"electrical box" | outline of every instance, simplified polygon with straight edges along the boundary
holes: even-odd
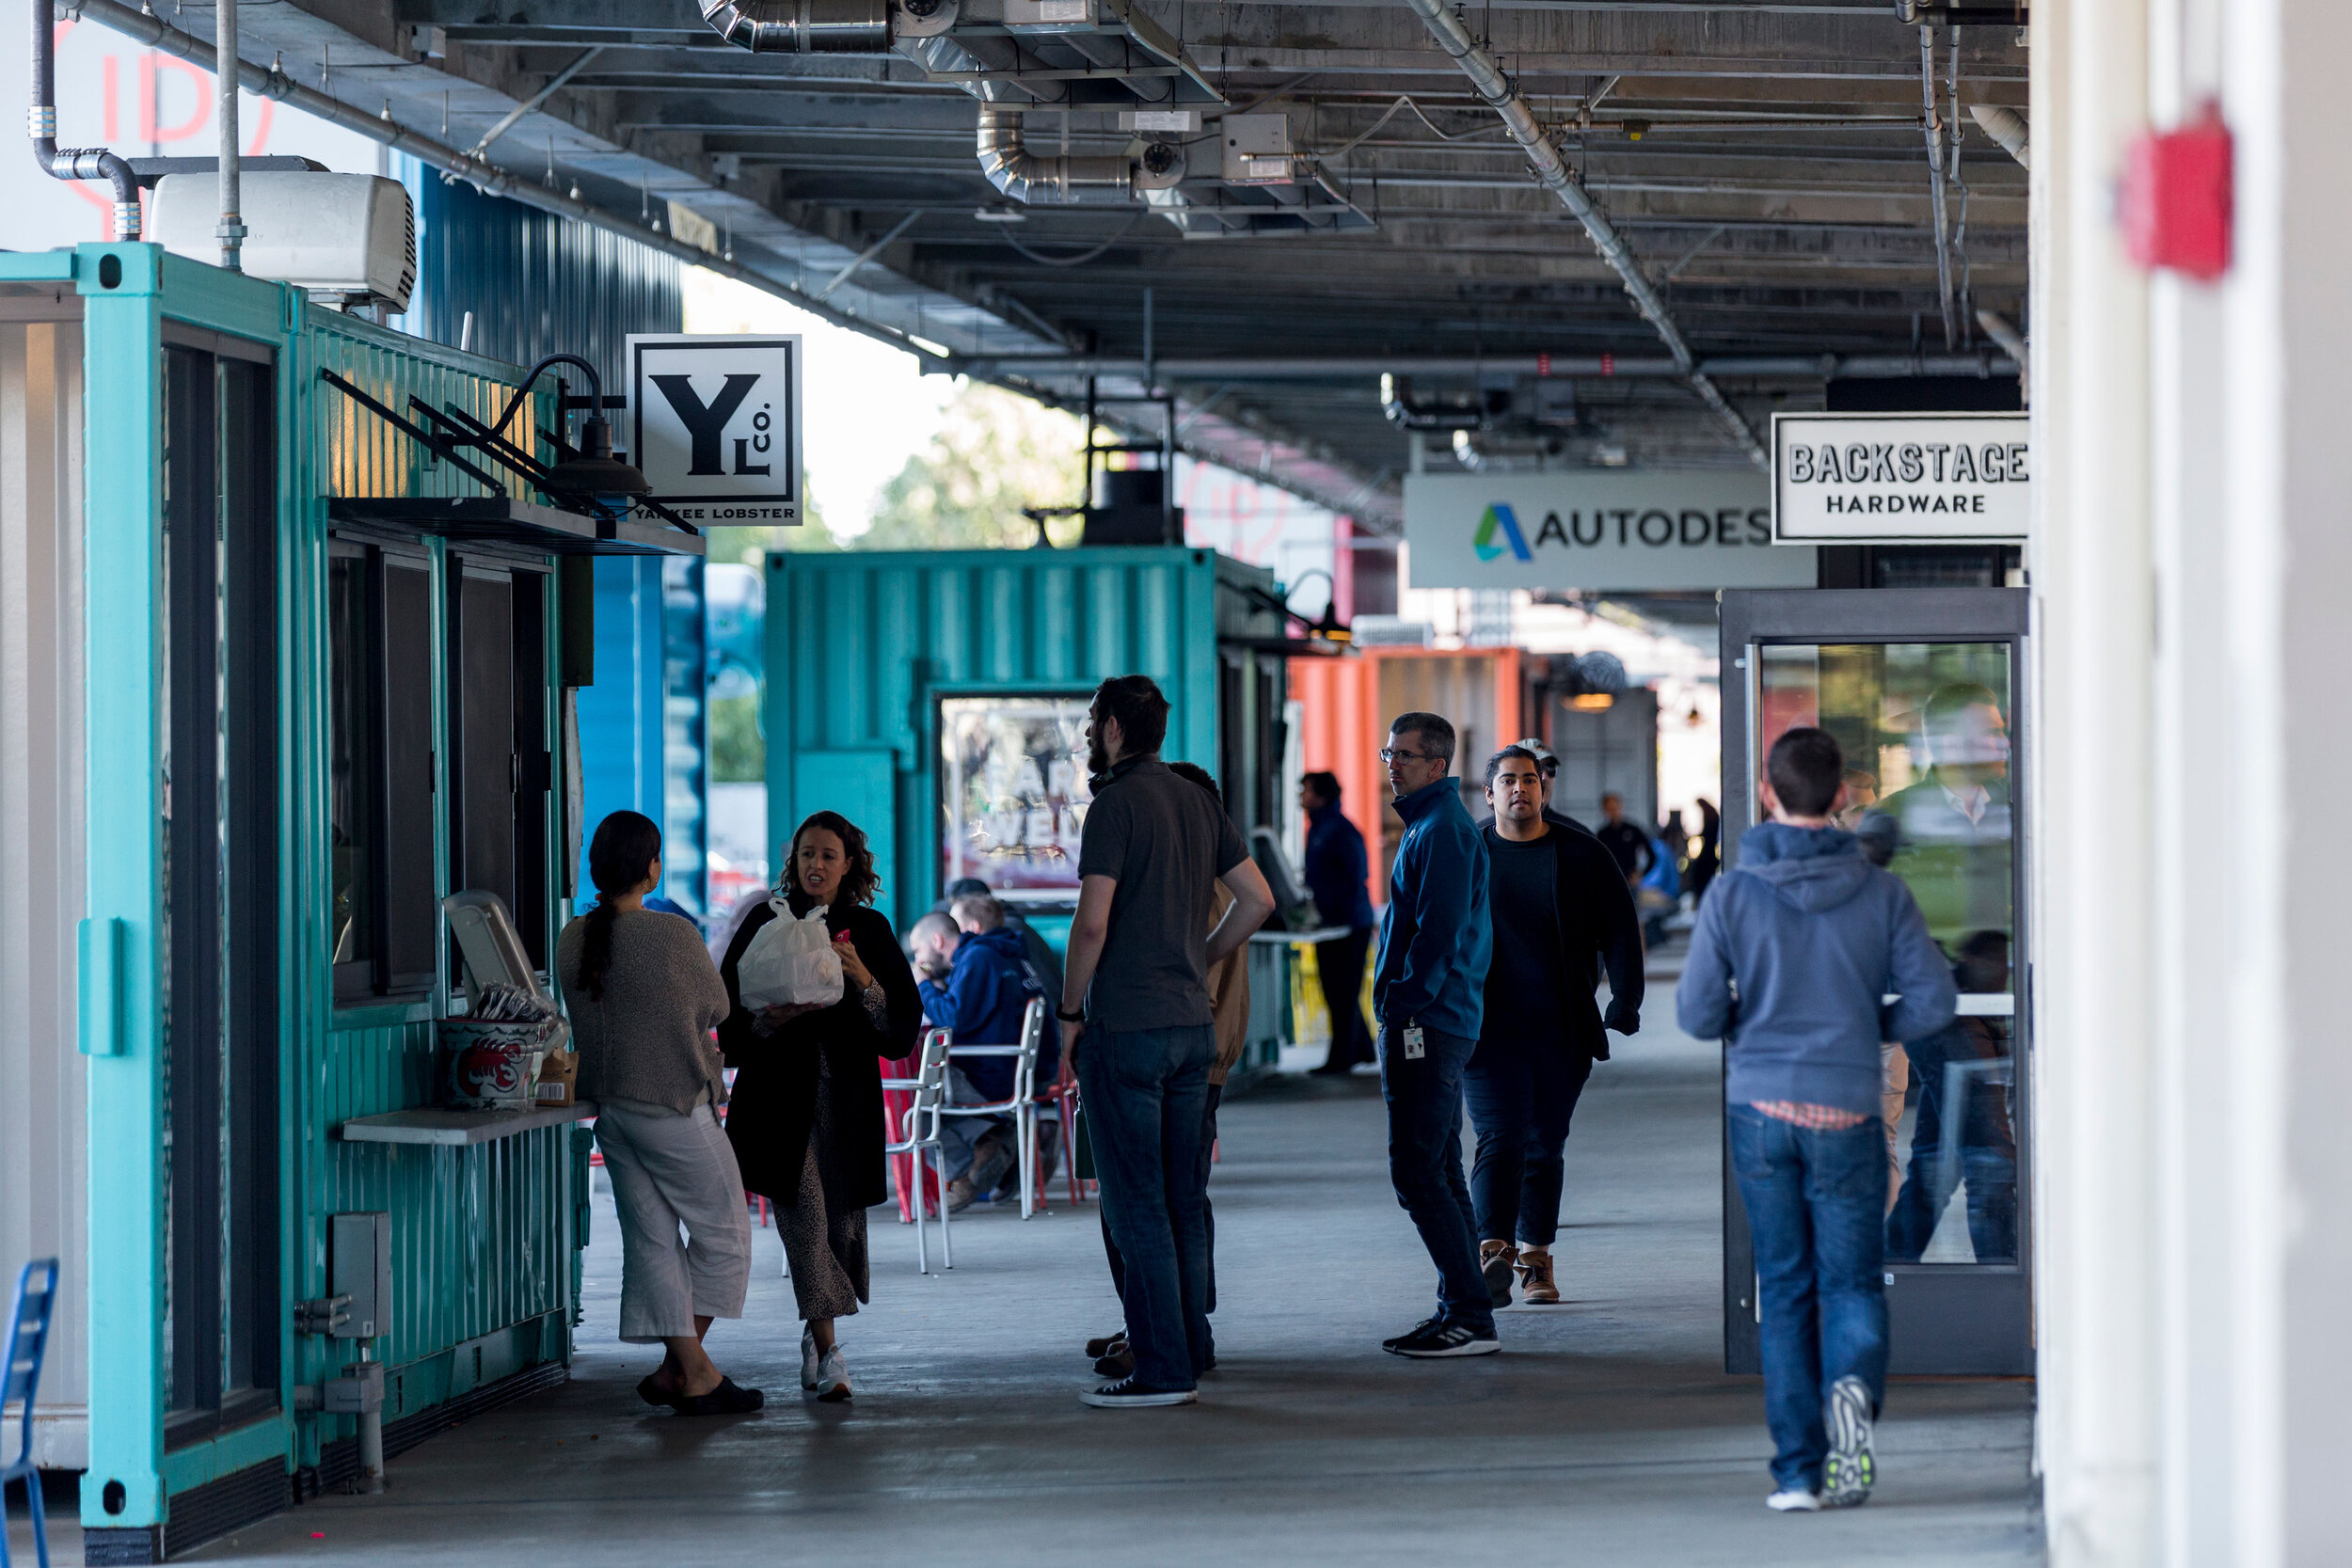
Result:
[[[372,1339],[389,1332],[391,1299],[390,1214],[384,1212],[338,1212],[329,1216],[329,1295],[349,1297],[345,1319],[330,1330],[337,1338]]]
[[[1009,27],[1050,25],[1087,25],[1093,22],[1091,0],[1004,0],[1004,24]]]
[[[1261,185],[1292,183],[1295,180],[1288,118],[1279,112],[1225,117],[1222,121],[1222,156],[1221,178],[1228,184]]]
[[[1197,135],[1202,126],[1199,108],[1150,108],[1118,111],[1118,126],[1120,130],[1137,133]]]

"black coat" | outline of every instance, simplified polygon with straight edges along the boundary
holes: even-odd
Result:
[[[827,912],[828,930],[835,937],[847,930],[859,957],[885,990],[889,1027],[878,1031],[853,988],[834,1006],[796,1019],[765,1038],[753,1030],[755,1014],[741,1006],[737,966],[755,933],[776,917],[771,907],[755,909],[733,938],[721,970],[733,1009],[718,1031],[728,1066],[738,1069],[725,1124],[747,1190],[785,1205],[795,1204],[815,1117],[820,1051],[830,1070],[828,1114],[836,1159],[820,1163],[829,1212],[837,1213],[879,1204],[888,1198],[881,1061],[905,1057],[916,1050],[923,1014],[915,981],[888,918],[871,908],[835,906]],[[791,906],[803,915],[811,905],[796,894]]]
[[[1555,899],[1563,945],[1564,972],[1571,980],[1566,1038],[1570,1048],[1601,1062],[1610,1058],[1604,1021],[1593,995],[1604,968],[1613,992],[1606,1024],[1630,1036],[1638,1029],[1638,1013],[1645,995],[1645,951],[1640,919],[1629,887],[1611,850],[1588,831],[1553,822],[1547,839],[1555,850]],[[1491,818],[1481,827],[1491,852],[1501,836]]]

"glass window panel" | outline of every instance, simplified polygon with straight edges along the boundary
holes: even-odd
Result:
[[[329,935],[338,995],[372,993],[375,989],[373,857],[376,847],[373,825],[373,734],[378,719],[368,648],[373,618],[370,613],[368,563],[364,552],[339,553],[329,560],[328,606],[330,718],[328,767],[332,903]]]
[[[1090,693],[942,699],[941,707],[941,888],[965,877],[981,879],[999,894],[1014,899],[1065,897],[1078,889],[1078,854],[1085,812],[1092,798],[1085,764],[1085,734]]]
[[[1790,726],[1817,724],[1837,738],[1849,765],[1837,822],[1859,836],[1866,853],[1910,887],[1962,993],[1961,1016],[1934,1037],[1888,1049],[1885,1102],[1889,1134],[1888,1261],[2007,1263],[2018,1261],[2012,947],[2016,927],[2010,730],[2014,673],[2005,641],[1768,645],[1757,650],[1757,759]]]

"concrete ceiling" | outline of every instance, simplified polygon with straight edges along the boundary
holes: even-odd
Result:
[[[1146,352],[1189,448],[1391,530],[1409,437],[1382,415],[1379,370],[1407,374],[1416,400],[1507,405],[1471,443],[1484,462],[1736,467],[1749,460],[1673,368],[1614,273],[1413,11],[1386,0],[1089,0],[1091,31],[1072,35],[1006,25],[1008,0],[963,0],[953,31],[966,69],[934,71],[903,54],[752,54],[721,40],[686,0],[296,0],[241,9],[245,56],[462,150],[563,71],[570,76],[486,150],[487,161],[622,214],[691,208],[756,279],[877,333],[935,343],[934,368],[969,369],[1068,404],[1143,394]],[[1732,405],[1755,427],[1775,407],[1819,406],[1824,356],[2008,372],[1972,319],[1980,308],[2020,320],[2026,286],[2026,171],[1966,118],[1970,104],[2026,105],[2026,55],[2014,24],[1934,29],[1938,111],[1948,119],[1956,52],[1962,126],[1946,227],[1958,335],[1947,345],[1922,111],[1922,35],[1887,3],[1699,4],[1661,0],[1501,0],[1457,12],[1514,80]],[[1024,206],[993,189],[974,155],[978,92],[1021,110],[1031,151],[1117,156],[1141,145],[1116,125],[1120,108],[1192,107],[1213,144],[1226,112],[1284,113],[1302,181],[1271,189],[1220,183],[1214,145],[1186,150],[1185,223],[1297,222],[1289,232],[1183,232],[1159,205]],[[1135,431],[1158,427],[1150,406],[1105,404]],[[1553,363],[1541,420],[1529,420],[1542,356]],[[210,8],[190,7],[178,24],[209,37]]]

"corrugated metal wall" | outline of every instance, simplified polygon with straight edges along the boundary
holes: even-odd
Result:
[[[409,332],[455,347],[466,311],[475,313],[473,349],[524,366],[553,351],[578,354],[598,366],[609,392],[621,393],[624,339],[628,333],[677,332],[682,326],[681,262],[674,257],[587,225],[566,223],[516,202],[485,196],[462,182],[448,183],[427,169],[408,182],[417,200],[420,230],[419,287],[404,324]]]
[[[82,341],[79,304],[70,293],[58,303],[0,300],[0,1291],[12,1291],[17,1271],[30,1257],[57,1256],[63,1264],[62,1307],[54,1320],[34,1436],[38,1464],[78,1470],[87,1463],[86,1071],[77,1048],[76,927],[85,909],[82,663]],[[8,320],[31,312],[72,319]]]
[[[552,1128],[460,1149],[342,1142],[334,1131],[344,1119],[433,1103],[435,1024],[400,1006],[335,1009],[330,994],[326,778],[325,515],[324,495],[457,495],[482,490],[318,379],[321,366],[331,368],[395,409],[411,394],[494,418],[511,394],[511,368],[313,311],[291,366],[295,424],[314,438],[287,444],[288,490],[303,512],[284,575],[294,618],[288,646],[297,705],[287,734],[301,821],[294,833],[296,885],[310,893],[293,903],[289,983],[303,988],[289,1125],[294,1143],[288,1164],[296,1211],[287,1292],[301,1298],[325,1292],[327,1214],[375,1209],[392,1213],[395,1302],[386,1355],[410,1411],[469,1386],[448,1362],[467,1343],[552,1313],[568,1312],[572,1235],[568,1128]],[[321,1376],[326,1355],[317,1340],[295,1340],[296,1354],[317,1359],[300,1377]],[[437,621],[432,678],[437,694],[446,679],[447,649]],[[515,426],[527,439],[545,405],[525,404]],[[446,556],[436,547],[434,604],[442,604]],[[437,886],[449,887],[447,846],[437,847]],[[350,1424],[333,1417],[318,1423],[328,1441]]]
[[[936,897],[938,697],[944,693],[1056,689],[1086,690],[1108,676],[1140,672],[1159,681],[1174,707],[1165,754],[1215,768],[1217,764],[1219,570],[1269,577],[1194,548],[1131,547],[1041,551],[771,555],[768,573],[768,713],[771,841],[778,843],[810,810],[838,809],[877,836],[890,825],[883,906],[902,928]]]

